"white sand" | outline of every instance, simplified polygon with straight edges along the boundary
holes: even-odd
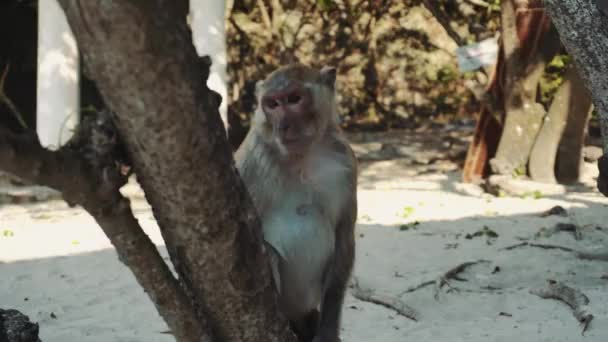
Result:
[[[410,287],[437,277],[461,262],[486,259],[491,262],[472,266],[460,274],[467,282],[453,280],[449,284],[461,291],[448,293],[445,286],[437,301],[433,297],[433,287],[429,286],[404,295],[400,298],[420,313],[419,322],[413,322],[382,306],[360,301],[348,295],[344,309],[342,338],[344,342],[383,341],[599,341],[608,341],[608,279],[600,278],[608,273],[608,263],[578,260],[569,252],[525,247],[503,252],[499,248],[534,238],[541,228],[551,228],[558,222],[574,223],[581,227],[582,239],[577,241],[569,232],[560,232],[548,237],[538,237],[534,242],[567,246],[582,250],[599,251],[608,247],[608,200],[592,189],[537,199],[501,198],[475,194],[476,188],[458,183],[459,173],[452,171],[412,175],[411,169],[398,160],[362,164],[359,198],[360,202],[357,255],[355,274],[361,285],[372,288],[380,294],[395,296]],[[39,324],[42,342],[96,341],[103,342],[145,341],[149,342],[174,341],[171,335],[162,333],[167,328],[127,268],[119,262],[111,245],[89,216],[80,209],[71,209],[60,201],[49,201],[37,204],[0,206],[0,308],[17,308]],[[589,310],[596,316],[584,337],[570,309],[564,303],[535,297],[527,291],[544,285],[547,278],[559,280],[584,292],[590,299]],[[166,255],[157,228],[144,201],[137,195],[133,205],[142,225]],[[464,235],[481,230],[485,225],[500,236],[490,241],[485,236],[465,240]],[[568,210],[569,217],[554,216],[542,218],[538,214],[558,204]],[[420,221],[416,229],[400,231],[399,224]],[[407,218],[399,217],[406,206],[411,213]],[[497,265],[501,271],[491,274]],[[487,290],[488,285],[499,290]]]

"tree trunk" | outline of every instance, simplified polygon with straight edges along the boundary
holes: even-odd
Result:
[[[564,82],[556,92],[535,143],[529,161],[529,171],[531,179],[543,182],[556,183],[556,159],[559,155],[557,169],[562,181],[569,183],[578,180],[582,159],[582,144],[584,140],[585,128],[591,104],[590,98],[580,79],[574,66],[570,66],[564,76]]]
[[[468,147],[467,154],[463,168],[463,182],[474,182],[478,181],[482,178],[487,177],[489,173],[488,160],[495,153],[498,143],[502,127],[492,114],[490,107],[482,106],[477,122],[474,135],[472,140]]]
[[[517,8],[513,0],[501,1],[502,35],[505,58],[505,70],[506,74],[504,87],[505,99],[505,121],[503,130],[496,154],[490,163],[493,172],[499,174],[512,174],[521,170],[525,170],[532,148],[543,119],[545,111],[541,104],[536,102],[538,83],[547,63],[557,51],[559,47],[559,41],[555,33],[551,29],[550,23],[538,1],[517,1]]]
[[[608,63],[605,62],[608,58],[608,13],[605,2],[598,0],[594,1],[590,0],[545,0],[546,6],[559,33],[562,41],[569,53],[573,56],[574,62],[591,94],[594,106],[599,115],[602,134],[603,147],[606,158],[608,151]],[[600,168],[600,176],[597,183],[608,184],[608,174]]]
[[[200,320],[206,317],[210,321],[213,335],[217,341],[293,341],[294,337],[282,316],[278,315],[274,288],[272,284],[259,221],[243,183],[239,178],[217,109],[218,105],[200,75],[197,57],[185,20],[188,10],[188,1],[90,1],[60,0],[74,32],[88,70],[108,105],[116,115],[116,123],[131,156],[138,178],[153,209],[171,258],[183,286],[195,304]]]
[[[577,182],[580,178],[584,159],[583,150],[588,124],[591,116],[592,104],[590,92],[585,87],[582,79],[581,79],[577,70],[573,76],[571,88],[572,93],[571,98],[576,100],[570,103],[566,126],[559,144],[556,159],[555,173],[558,182],[566,184]]]

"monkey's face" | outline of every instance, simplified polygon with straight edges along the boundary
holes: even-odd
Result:
[[[254,118],[253,125],[265,140],[279,152],[282,156],[290,158],[301,158],[322,138],[330,124],[337,125],[337,113],[334,100],[334,85],[336,76],[335,67],[325,67],[319,70],[299,64],[293,64],[277,69],[264,80],[256,83],[256,93],[258,97],[258,109]]]
[[[289,155],[304,155],[316,139],[321,128],[315,108],[315,104],[312,91],[304,85],[296,82],[290,82],[287,86],[272,90],[266,91],[260,99],[260,105],[266,119],[266,124],[271,133],[273,141],[281,151]]]

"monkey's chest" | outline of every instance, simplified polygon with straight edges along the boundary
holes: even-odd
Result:
[[[278,266],[282,305],[289,315],[298,315],[316,308],[321,301],[323,290],[323,275],[329,260],[333,254],[335,237],[334,228],[330,220],[320,207],[311,197],[301,193],[295,193],[286,197],[263,215],[263,224],[265,240],[273,246],[278,253],[280,261]]]

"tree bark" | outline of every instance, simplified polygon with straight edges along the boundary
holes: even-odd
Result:
[[[548,111],[531,153],[529,163],[529,171],[531,179],[543,182],[556,183],[556,161],[559,153],[559,160],[557,169],[561,179],[568,183],[578,181],[582,159],[582,143],[584,139],[585,128],[590,111],[591,101],[588,93],[581,81],[574,66],[570,66],[564,76],[564,81],[555,94]]]
[[[17,135],[0,126],[0,167],[4,170],[16,175],[29,182],[50,187],[61,192],[65,200],[69,203],[82,205],[96,221],[115,247],[121,261],[130,268],[138,282],[143,286],[178,341],[206,341],[202,321],[197,319],[193,305],[182,289],[152,242],[139,225],[131,210],[129,203],[119,192],[120,182],[107,181],[112,177],[100,178],[100,174],[111,175],[103,170],[97,173],[79,156],[72,151],[64,149],[55,152],[43,149],[34,133]]]
[[[608,65],[606,61],[608,57],[608,13],[606,4],[599,0],[545,0],[546,6],[559,33],[562,41],[569,53],[573,58],[582,78],[591,94],[594,106],[599,115],[604,154],[606,158],[608,153]],[[600,175],[598,179],[598,186],[608,184],[608,174],[602,164],[597,164],[600,169]]]
[[[152,207],[172,261],[183,285],[195,304],[199,317],[209,317],[217,341],[291,341],[295,339],[284,318],[278,314],[276,300],[258,217],[236,169],[217,109],[218,104],[201,78],[196,54],[186,22],[188,1],[92,1],[60,0],[81,49],[87,68],[111,110],[116,113],[116,123],[129,151],[139,180]]]
[[[31,322],[27,316],[14,309],[4,310],[0,308],[0,341],[5,342],[41,342],[38,336],[39,332],[39,327],[37,323]]]
[[[573,183],[579,181],[581,174],[584,160],[583,149],[591,112],[593,107],[590,94],[579,75],[577,70],[571,85],[572,93],[571,98],[576,100],[570,103],[568,115],[565,128],[560,141],[556,157],[555,174],[558,182],[564,184]]]
[[[499,174],[511,174],[521,169],[525,170],[533,145],[546,112],[540,103],[536,103],[536,98],[538,83],[547,63],[557,51],[560,45],[556,35],[550,28],[550,23],[537,1],[521,1],[507,0],[501,2],[501,13],[502,35],[505,58],[505,70],[506,74],[504,87],[505,99],[505,123],[495,157],[489,162],[493,172]]]

